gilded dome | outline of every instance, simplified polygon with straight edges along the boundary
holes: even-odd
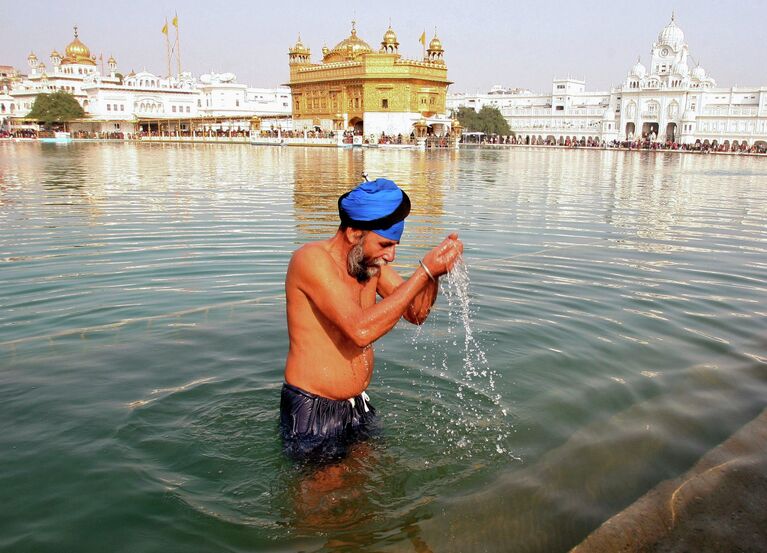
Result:
[[[669,46],[676,50],[684,44],[684,32],[676,25],[673,13],[671,20],[667,26],[659,33],[658,40],[658,44]]]
[[[92,59],[90,51],[86,45],[79,40],[77,32],[77,27],[75,27],[74,40],[65,48],[65,56],[62,63],[67,64],[73,64],[96,65],[95,61]]]
[[[385,33],[382,42],[385,44],[397,44],[397,38],[396,34],[391,27],[390,25],[388,29]]]
[[[107,63],[111,65],[116,65],[116,61],[113,56],[110,55],[110,57]]]
[[[435,35],[432,39],[429,44],[429,50],[439,51],[443,50],[441,42],[437,37],[436,34]]]
[[[54,49],[51,53],[50,56],[52,58],[59,58],[61,57],[59,53]]]
[[[300,35],[299,35],[296,43],[292,49],[292,52],[297,53],[304,53],[308,52],[308,49],[302,43]]]
[[[363,40],[358,37],[356,31],[355,23],[353,22],[350,36],[340,42],[325,56],[323,61],[328,62],[351,60],[355,59],[361,55],[373,52],[372,48]]]
[[[65,48],[66,56],[74,58],[79,58],[83,57],[90,58],[90,52],[87,46],[85,46],[77,37]]]

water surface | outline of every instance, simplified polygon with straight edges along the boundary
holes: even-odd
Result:
[[[51,145],[0,143],[0,550],[19,551],[511,551],[565,551],[662,480],[683,473],[703,454],[761,411],[767,403],[767,168],[763,160],[743,157],[535,149],[399,152],[208,145],[87,144]],[[407,276],[428,248],[456,229],[466,244],[469,303],[446,280],[433,317],[420,329],[402,323],[377,344],[376,370],[369,393],[381,416],[382,434],[355,449],[345,462],[320,469],[296,466],[282,456],[277,432],[278,398],[287,343],[283,293],[284,271],[291,252],[304,242],[330,236],[337,225],[336,197],[356,184],[362,171],[398,181],[415,205],[398,252],[397,269]]]

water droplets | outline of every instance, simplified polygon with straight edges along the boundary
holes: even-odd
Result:
[[[498,390],[499,374],[491,367],[473,324],[474,311],[471,302],[469,273],[464,260],[460,257],[455,266],[440,282],[441,293],[444,298],[425,325],[416,328],[412,338],[414,350],[422,360],[419,366],[421,381],[411,383],[425,393],[429,393],[432,404],[429,417],[424,422],[425,430],[420,438],[438,446],[442,453],[456,459],[488,458],[498,455],[514,457],[508,450],[507,442],[512,429],[509,410],[501,405],[501,396]]]

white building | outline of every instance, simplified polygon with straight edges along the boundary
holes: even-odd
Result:
[[[72,125],[73,130],[132,133],[153,128],[143,120],[153,121],[210,118],[227,121],[224,125],[233,128],[245,125],[254,116],[290,121],[291,110],[290,91],[286,88],[269,89],[248,87],[237,82],[234,73],[205,74],[196,79],[189,72],[171,77],[160,77],[146,71],[132,72],[124,78],[118,73],[116,60],[111,56],[107,62],[108,71],[100,72],[96,59],[79,39],[76,27],[74,39],[67,47],[63,57],[54,50],[50,56],[50,70],[32,52],[28,58],[30,73],[24,78],[13,82],[8,94],[13,103],[0,96],[0,112],[6,104],[11,117],[22,118],[30,111],[38,94],[49,93],[62,90],[72,93],[86,112],[87,120]],[[186,130],[186,124],[176,121],[173,127],[177,130]],[[239,117],[241,123],[234,125]]]
[[[672,15],[671,21],[662,29],[652,46],[650,63],[647,68],[639,61],[631,68],[621,87],[603,92],[586,92],[584,81],[569,79],[554,79],[551,93],[535,94],[525,90],[493,92],[482,95],[451,95],[448,106],[454,109],[461,106],[473,107],[478,110],[485,105],[497,106],[519,138],[562,143],[568,138],[580,140],[631,140],[641,138],[690,144],[696,143],[754,145],[767,147],[767,86],[720,88],[699,64],[691,68],[689,50],[682,31]]]

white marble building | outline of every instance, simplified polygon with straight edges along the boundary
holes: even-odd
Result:
[[[190,73],[169,77],[160,77],[147,71],[133,72],[124,77],[118,72],[116,60],[111,56],[106,63],[106,71],[100,71],[96,58],[79,39],[76,27],[74,40],[67,46],[64,57],[55,50],[50,54],[50,69],[32,53],[28,56],[29,74],[12,82],[12,86],[0,100],[0,111],[5,107],[11,118],[23,118],[31,109],[38,94],[62,90],[72,93],[87,113],[87,121],[76,122],[71,126],[73,130],[132,133],[140,131],[140,119],[225,118],[242,118],[243,122],[254,116],[290,119],[291,111],[290,90],[286,88],[250,88],[244,84],[237,83],[235,74],[203,74],[197,79]]]
[[[638,61],[633,65],[621,86],[605,92],[587,92],[584,81],[569,79],[555,79],[550,93],[534,94],[526,90],[497,91],[482,95],[450,95],[448,107],[471,106],[478,110],[486,104],[498,107],[518,137],[561,143],[568,138],[611,141],[644,138],[690,144],[696,143],[754,145],[767,147],[767,86],[721,88],[700,64],[690,68],[691,59],[684,34],[672,15],[671,21],[662,29],[651,49],[650,63],[647,67]]]

